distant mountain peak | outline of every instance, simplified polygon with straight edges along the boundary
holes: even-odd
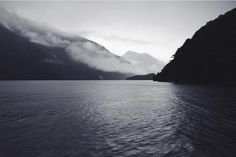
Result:
[[[154,73],[160,71],[163,66],[164,68],[164,62],[161,61],[155,58],[149,54],[147,53],[140,53],[133,51],[128,50],[122,57],[124,58],[140,69],[143,69],[141,70],[146,71],[146,75],[148,73]]]
[[[130,51],[130,50],[126,52],[123,56],[124,58],[135,59],[141,60],[140,59],[144,60],[148,60],[152,62],[160,62],[161,64],[165,64],[164,62],[158,59],[147,53],[141,53],[133,51]]]

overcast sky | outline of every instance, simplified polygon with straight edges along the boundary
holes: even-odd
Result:
[[[142,53],[148,53],[159,59],[167,62],[175,52],[183,43],[187,38],[191,38],[195,31],[196,31],[207,22],[236,7],[236,2],[152,2],[103,2],[77,2],[0,2],[0,6],[13,11],[22,16],[31,20],[51,26],[63,31],[69,32],[83,36],[96,42],[104,46],[112,52],[116,54],[121,55],[130,50]]]

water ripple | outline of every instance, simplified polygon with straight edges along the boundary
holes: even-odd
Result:
[[[41,156],[46,157],[55,156],[62,157],[66,156],[99,157],[109,156],[126,157],[134,157],[138,156],[147,157],[151,156],[166,157],[215,157],[219,156],[234,157],[236,153],[236,110],[235,106],[236,102],[236,87],[218,86],[205,86],[179,85],[168,83],[154,83],[150,81],[42,81],[6,81],[0,83],[0,139],[1,145],[0,152],[0,156]]]

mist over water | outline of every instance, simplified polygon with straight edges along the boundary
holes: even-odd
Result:
[[[0,154],[1,157],[10,156],[42,156],[46,157],[51,156],[101,156],[124,156],[128,157],[133,156],[179,156],[183,157],[194,156],[233,156],[236,152],[236,106],[236,87],[210,86],[177,85],[169,83],[159,83],[148,81],[5,81],[0,83],[0,143],[1,141]]]

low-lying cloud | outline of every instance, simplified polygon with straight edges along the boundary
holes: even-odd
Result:
[[[64,48],[67,53],[71,56],[73,60],[86,64],[93,68],[94,68],[108,72],[135,73],[133,74],[144,74],[148,73],[145,70],[137,68],[129,62],[122,58],[110,52],[104,47],[94,42],[82,37],[70,34],[65,33],[47,26],[38,24],[27,19],[20,17],[16,13],[7,11],[0,7],[0,23],[10,30],[16,32],[22,36],[26,37],[32,42],[52,47],[59,47]]]

